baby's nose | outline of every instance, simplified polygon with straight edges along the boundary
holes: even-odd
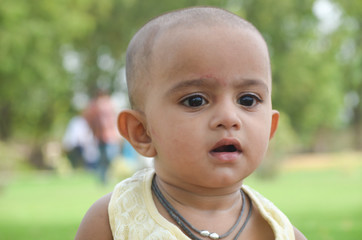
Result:
[[[229,104],[220,104],[219,106],[215,107],[215,111],[212,118],[210,122],[210,127],[214,129],[221,128],[228,129],[232,129],[239,130],[241,127],[240,109],[236,104],[232,103],[227,103]]]

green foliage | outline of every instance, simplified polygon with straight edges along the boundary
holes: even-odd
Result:
[[[338,35],[340,43],[339,47],[339,51],[338,59],[341,66],[341,70],[344,77],[344,86],[347,92],[351,92],[358,96],[359,102],[354,106],[347,106],[353,110],[352,120],[350,118],[350,124],[352,125],[355,135],[354,147],[357,149],[362,149],[362,103],[361,105],[362,97],[362,22],[361,18],[362,14],[362,5],[361,1],[353,0],[349,1],[333,0],[334,3],[342,9],[342,14],[343,18],[339,30]]]
[[[327,42],[318,30],[318,21],[313,12],[314,1],[294,1],[290,0],[276,1],[266,0],[268,1],[244,1],[240,10],[240,14],[255,24],[265,37],[270,49],[273,75],[273,102],[275,108],[288,114],[292,127],[307,146],[317,129],[322,127],[334,129],[340,122],[339,115],[343,104],[343,81],[335,56],[337,49]]]
[[[14,130],[26,135],[32,135],[35,139],[40,138],[52,129],[52,124],[57,117],[57,109],[69,104],[69,98],[70,80],[62,65],[62,58],[58,52],[64,41],[74,38],[70,34],[70,27],[61,27],[61,23],[68,26],[63,17],[67,12],[66,3],[58,1],[19,1],[3,0],[0,6],[0,36],[0,46],[1,58],[0,73],[0,112],[2,117],[0,123],[1,137],[6,138],[11,136]],[[79,37],[80,30],[76,30],[78,36]],[[83,29],[84,25],[78,28]]]
[[[98,88],[105,88],[111,91],[125,89],[117,89],[117,74],[119,70],[124,64],[124,56],[128,43],[137,30],[148,21],[156,16],[169,11],[195,5],[211,5],[220,6],[224,5],[226,1],[203,1],[191,0],[169,1],[165,0],[153,1],[129,0],[117,1],[108,0],[110,5],[107,11],[107,14],[95,15],[96,21],[94,31],[89,32],[87,36],[79,41],[74,41],[72,46],[83,58],[83,64],[81,69],[82,75],[76,75],[76,80],[84,82],[77,90],[87,92],[91,94]],[[100,66],[102,57],[109,57],[113,62],[109,68]]]
[[[39,0],[35,1],[17,0],[3,0],[0,7],[0,59],[2,63],[0,69],[0,139],[7,139],[15,134],[23,138],[27,136],[37,142],[41,142],[50,137],[57,126],[64,128],[65,120],[72,112],[71,102],[75,93],[80,92],[91,95],[99,88],[105,88],[113,92],[117,83],[117,75],[123,63],[123,55],[129,41],[135,30],[151,18],[166,11],[187,6],[206,3],[220,5],[224,1],[158,1],[156,5],[154,1],[125,0],[121,1],[109,0],[102,1],[88,0],[71,0],[53,1]],[[71,70],[65,68],[65,56],[70,53],[74,53],[78,56],[79,66],[70,65]],[[108,65],[102,65],[102,57],[108,60]]]
[[[75,94],[84,93],[90,97],[98,87],[111,91],[125,91],[124,86],[120,84],[120,70],[124,65],[124,54],[129,41],[137,29],[150,19],[164,12],[189,6],[208,5],[223,7],[251,21],[263,34],[269,46],[273,73],[273,97],[274,107],[288,115],[292,128],[303,141],[306,147],[310,147],[313,139],[320,129],[336,129],[342,124],[340,116],[344,107],[343,96],[349,92],[356,92],[362,100],[361,66],[362,62],[361,37],[361,1],[331,1],[341,12],[341,26],[330,32],[324,32],[319,29],[319,20],[313,11],[316,3],[321,1],[308,0],[304,1],[282,0],[278,1],[268,0],[211,0],[150,1],[136,0],[70,0],[50,1],[2,0],[0,6],[0,139],[7,139],[15,135],[36,142],[42,142],[50,137],[59,136],[67,120],[74,112],[72,101]],[[362,127],[362,104],[353,108],[354,114],[347,124]]]

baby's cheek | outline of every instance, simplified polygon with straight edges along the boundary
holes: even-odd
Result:
[[[167,127],[158,126],[150,129],[150,132],[153,144],[157,147],[155,148],[160,148],[162,147],[164,149],[169,147],[174,140],[174,136],[170,134],[169,133]]]
[[[149,130],[149,135],[151,136],[152,140],[158,140],[159,138],[159,134],[158,133],[154,128],[150,127]]]

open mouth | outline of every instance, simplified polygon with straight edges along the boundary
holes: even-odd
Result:
[[[239,141],[234,138],[228,139],[227,138],[221,140],[214,145],[211,151],[211,153],[238,153],[242,152],[241,146],[239,142]]]
[[[232,145],[224,145],[216,148],[211,151],[213,152],[237,152],[238,150],[235,146],[231,144]]]
[[[219,161],[224,163],[228,163],[232,162],[237,161],[242,153],[242,150],[240,142],[235,138],[223,138],[214,145],[210,152],[211,156],[213,157]]]

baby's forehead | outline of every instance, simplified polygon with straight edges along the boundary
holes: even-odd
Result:
[[[160,39],[164,41],[171,40],[172,34],[168,33],[179,34],[192,30],[212,29],[216,27],[235,28],[253,31],[263,39],[263,38],[259,32],[252,24],[236,15],[222,9],[205,7],[206,8],[191,8],[164,14],[150,21],[139,30],[131,41],[127,53],[126,67],[127,81],[131,103],[133,105],[136,101],[142,103],[145,94],[142,94],[142,90],[149,79],[144,76],[152,72],[151,66],[152,64],[152,59],[155,54],[157,55],[157,49],[155,47]]]
[[[200,23],[196,23],[191,26],[187,24],[180,23],[171,27],[167,27],[162,29],[158,34],[157,38],[153,41],[152,49],[149,51],[156,54],[160,47],[159,45],[163,46],[167,43],[178,43],[181,38],[185,40],[186,39],[191,38],[196,35],[200,36],[200,39],[198,39],[201,43],[206,40],[207,36],[212,38],[217,37],[218,34],[225,34],[221,36],[224,38],[231,37],[241,45],[246,44],[239,37],[243,35],[249,35],[262,40],[257,42],[261,44],[266,45],[264,40],[260,33],[251,28],[238,25],[220,23],[216,24]],[[229,34],[236,32],[242,33],[242,35]],[[205,38],[201,37],[205,35]]]
[[[172,33],[183,32],[189,30],[201,29],[205,28],[210,29],[217,27],[232,28],[236,28],[255,31],[256,33],[260,34],[258,30],[250,23],[243,19],[238,16],[220,9],[207,9],[208,11],[198,13],[197,9],[194,11],[182,11],[174,13],[161,16],[150,22],[148,27],[146,24],[145,29],[146,35],[150,35],[154,43],[160,36],[167,34],[165,33],[174,32]],[[147,45],[152,48],[152,45]]]
[[[217,26],[230,27],[253,30],[258,33],[259,32],[251,23],[232,13],[222,9],[208,7],[202,8],[195,8],[185,9],[164,14],[150,21],[139,30],[131,41],[128,50],[129,51],[136,47],[140,51],[152,51],[153,43],[162,35],[170,31],[184,31],[188,29],[199,29],[207,27],[208,28]]]
[[[211,51],[216,53],[215,49],[219,49],[224,44],[228,43],[229,49],[233,49],[231,53],[235,53],[237,50],[242,51],[250,51],[247,49],[262,49],[263,53],[265,53],[265,59],[269,64],[269,55],[267,46],[264,39],[258,31],[250,26],[231,23],[220,22],[217,24],[209,24],[209,22],[201,22],[190,25],[182,23],[177,24],[173,24],[172,27],[167,27],[160,32],[156,40],[154,41],[148,63],[151,72],[155,62],[160,61],[165,63],[169,62],[171,54],[175,57],[174,53],[176,50],[187,49],[187,45],[192,49],[189,55],[178,56],[179,58],[186,57],[190,60],[195,60],[203,61],[201,53],[202,49],[207,52],[202,52],[208,55],[210,50]],[[218,53],[224,56],[229,56],[226,52]],[[206,41],[209,51],[206,47],[204,48]],[[184,53],[186,51],[177,51],[180,53]],[[164,51],[164,49],[170,49],[170,51]],[[168,62],[164,59],[169,59]],[[226,58],[225,61],[229,61]]]
[[[254,28],[252,24],[238,16],[232,13],[225,10],[216,8],[209,7],[201,8],[203,7],[197,8],[191,8],[164,14],[154,19],[149,22],[150,25],[154,24],[168,28],[182,25],[192,27],[196,25],[203,25],[212,26],[216,24],[232,25],[236,26],[240,26]]]

